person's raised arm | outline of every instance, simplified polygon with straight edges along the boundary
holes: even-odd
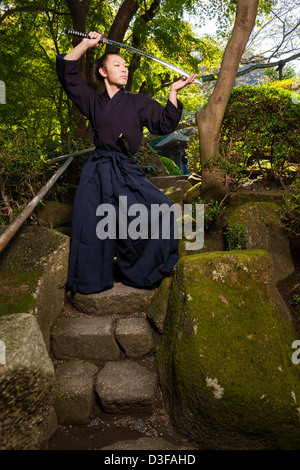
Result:
[[[177,106],[177,95],[178,91],[182,89],[186,86],[195,83],[194,80],[195,79],[197,75],[193,74],[188,77],[183,77],[177,81],[172,84],[170,90],[169,95],[169,99],[176,108]]]
[[[82,41],[73,49],[67,54],[64,56],[64,60],[76,60],[80,59],[85,52],[90,48],[98,47],[101,40],[104,35],[104,31],[101,34],[93,31],[89,33],[90,39],[86,38],[82,39]]]

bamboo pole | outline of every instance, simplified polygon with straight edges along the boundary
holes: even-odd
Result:
[[[44,196],[63,173],[72,161],[74,156],[70,156],[67,160],[57,171],[29,203],[13,222],[10,224],[0,237],[0,252],[2,251],[17,231],[39,203]]]
[[[86,153],[93,152],[95,149],[95,147],[91,147],[93,148],[90,148],[75,152],[75,153],[68,154],[57,157],[54,158],[46,161],[46,163],[50,165],[51,164],[64,160],[70,157],[71,156],[77,156],[82,155]]]

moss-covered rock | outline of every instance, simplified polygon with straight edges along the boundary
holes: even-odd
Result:
[[[165,400],[174,425],[180,432],[198,442],[201,448],[214,449],[277,449],[298,449],[300,445],[300,385],[299,366],[293,364],[291,360],[294,332],[291,326],[280,313],[281,305],[273,294],[274,287],[270,278],[270,258],[266,251],[261,250],[205,253],[183,257],[179,260],[171,287],[163,337],[157,357],[157,362]]]
[[[158,332],[162,334],[163,332],[164,324],[167,312],[169,294],[172,278],[170,277],[165,277],[162,281],[147,311],[147,317],[151,323]]]
[[[166,167],[169,174],[174,176],[176,175],[180,175],[182,174],[180,169],[172,159],[166,157],[160,156],[159,157],[161,161],[165,166]]]
[[[276,284],[287,277],[294,272],[294,267],[290,251],[289,240],[285,231],[280,224],[280,218],[279,207],[276,203],[268,202],[250,202],[235,209],[228,218],[228,223],[233,224],[242,224],[246,230],[245,236],[247,249],[263,249],[267,251],[272,259],[273,267],[273,273]]]
[[[57,201],[46,201],[43,205],[39,205],[37,209],[37,215],[40,225],[46,226],[52,228],[63,226],[71,226],[72,212],[73,206],[70,204],[61,203]]]
[[[190,182],[186,179],[178,180],[174,183],[174,187],[182,189],[184,195],[188,190],[192,188],[192,186]]]
[[[33,226],[24,227],[17,233],[0,255],[0,316],[16,313],[25,312],[35,315],[44,337],[48,349],[50,343],[49,338],[52,325],[62,309],[65,292],[64,286],[66,282],[69,251],[69,237],[63,235],[52,229]]]
[[[201,189],[201,182],[199,182],[186,191],[184,195],[184,203],[189,204],[196,201],[200,197]]]
[[[163,191],[164,193],[170,200],[173,204],[180,204],[182,207],[183,201],[183,193],[181,188],[180,188],[171,187],[166,190]]]
[[[0,364],[0,388],[1,392],[0,407],[0,450],[42,450],[47,449],[48,433],[48,425],[50,413],[51,398],[54,376],[54,369],[46,348],[40,329],[34,316],[24,313],[19,313],[0,318],[0,338],[5,346],[5,354]]]
[[[161,176],[153,177],[149,178],[150,182],[152,183],[160,189],[164,190],[174,186],[174,185],[178,180],[182,180],[187,179],[187,175],[177,175],[173,176]]]

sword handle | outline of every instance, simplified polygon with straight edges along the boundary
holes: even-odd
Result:
[[[89,37],[89,33],[85,32],[80,32],[76,30],[67,28],[64,31],[66,34],[74,36],[78,36],[83,38],[92,39]],[[107,43],[107,39],[104,35],[103,37],[99,42],[103,43]]]

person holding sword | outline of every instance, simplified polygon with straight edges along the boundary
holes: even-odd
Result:
[[[177,93],[186,86],[195,82],[196,74],[176,81],[171,85],[167,103],[165,107],[146,95],[131,93],[124,90],[128,79],[128,70],[126,62],[118,52],[108,52],[95,62],[95,78],[104,81],[105,93],[100,93],[88,86],[81,76],[78,69],[80,59],[88,49],[98,47],[105,33],[89,32],[89,38],[84,38],[70,53],[57,55],[57,72],[60,82],[68,96],[91,123],[96,150],[83,167],[74,201],[67,286],[67,290],[88,294],[99,292],[113,287],[113,260],[116,255],[122,283],[136,287],[151,287],[171,272],[178,262],[178,241],[172,228],[168,240],[161,237],[152,239],[149,232],[149,237],[134,239],[128,236],[116,238],[99,238],[96,229],[99,219],[97,208],[104,203],[112,205],[116,209],[118,227],[122,224],[121,210],[118,204],[120,197],[127,198],[129,208],[133,204],[144,204],[148,211],[148,220],[152,204],[173,206],[171,201],[145,177],[143,171],[135,162],[134,155],[141,145],[144,126],[153,134],[164,135],[174,132],[179,122],[183,107],[177,97]]]

